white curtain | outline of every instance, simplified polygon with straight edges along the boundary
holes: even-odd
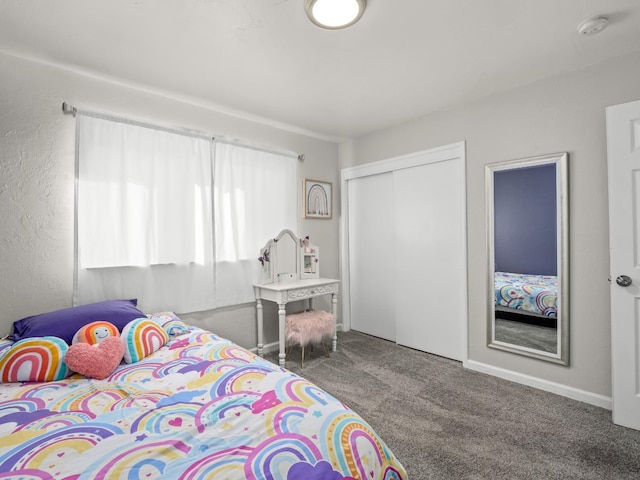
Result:
[[[253,284],[259,277],[259,248],[282,228],[294,228],[296,220],[296,163],[293,158],[236,144],[216,142],[215,149],[211,138],[181,133],[115,120],[79,114],[77,118],[77,154],[78,158],[76,275],[74,304],[82,304],[112,298],[138,298],[140,307],[147,312],[167,310],[186,313],[253,301]]]
[[[278,154],[264,151],[241,145],[215,141],[214,192],[215,243],[216,261],[216,301],[218,306],[246,303],[255,300],[253,285],[260,277],[259,250],[282,229],[296,230],[297,206],[297,182],[296,159]]]
[[[78,188],[77,193],[77,269],[75,303],[82,304],[112,298],[138,298],[141,307],[149,310],[182,309],[193,311],[211,308],[213,304],[214,272],[213,237],[211,196],[212,186],[212,139],[185,135],[121,122],[81,115],[77,117]]]

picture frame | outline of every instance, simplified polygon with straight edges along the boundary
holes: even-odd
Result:
[[[308,179],[304,179],[303,191],[304,193],[304,218],[317,219],[332,219],[332,183],[323,181]]]

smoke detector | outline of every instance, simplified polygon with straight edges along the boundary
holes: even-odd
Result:
[[[605,29],[608,24],[608,18],[603,16],[598,16],[587,19],[583,21],[578,25],[577,29],[580,34],[584,36],[589,36],[594,35],[600,32]]]

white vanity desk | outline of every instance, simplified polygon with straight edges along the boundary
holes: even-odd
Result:
[[[331,312],[334,318],[334,323],[332,339],[332,351],[336,352],[337,344],[336,324],[337,304],[337,299],[339,284],[339,280],[320,278],[315,279],[303,279],[282,283],[260,284],[254,285],[256,300],[258,339],[258,355],[262,357],[264,348],[263,329],[263,300],[271,301],[278,304],[279,332],[279,366],[285,366],[285,305],[289,302],[309,299],[309,308],[312,308],[313,297],[331,294]]]
[[[337,298],[340,281],[335,279],[319,278],[319,247],[310,244],[308,238],[300,239],[289,230],[283,230],[274,238],[268,241],[266,245],[261,249],[259,260],[262,265],[262,281],[254,285],[256,304],[258,347],[258,355],[262,357],[264,346],[263,313],[263,299],[278,304],[279,334],[279,366],[285,366],[285,320],[287,303],[302,300],[309,300],[309,309],[313,309],[313,299],[318,296],[331,295],[331,313],[333,317],[332,350],[336,352],[337,344],[336,326],[337,312]]]

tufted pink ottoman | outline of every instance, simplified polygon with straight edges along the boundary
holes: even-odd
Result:
[[[324,344],[323,339],[327,337],[332,337],[334,329],[334,319],[332,314],[328,312],[320,310],[310,310],[286,315],[285,320],[285,340],[289,343],[296,343],[301,345],[302,353],[301,368],[304,368],[304,353],[305,345],[312,343],[322,343],[326,355],[329,356],[328,350]]]

